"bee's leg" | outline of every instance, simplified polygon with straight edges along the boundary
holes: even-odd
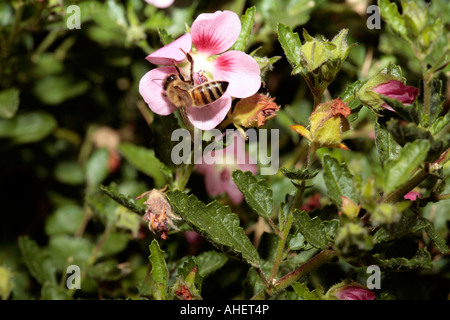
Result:
[[[194,61],[192,57],[189,53],[184,51],[184,50],[180,48],[180,49],[185,55],[187,59],[190,64],[190,77],[189,82],[193,83],[194,82],[193,78],[194,68]]]
[[[182,81],[185,82],[186,82],[186,81],[178,66],[177,65],[173,59],[172,62],[177,71],[177,73]]]

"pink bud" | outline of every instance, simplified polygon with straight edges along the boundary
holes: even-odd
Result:
[[[371,90],[377,93],[399,101],[406,105],[413,103],[416,99],[418,95],[419,91],[417,88],[403,84],[401,81],[395,80],[391,80],[381,84],[379,84]],[[382,107],[393,111],[391,107],[390,108],[385,102]]]
[[[341,288],[336,292],[334,294],[338,299],[343,300],[375,300],[375,294],[371,291],[362,287],[358,286],[353,286],[349,285],[351,286],[346,286]]]

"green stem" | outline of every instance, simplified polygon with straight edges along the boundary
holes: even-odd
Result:
[[[381,202],[388,203],[394,203],[400,201],[407,193],[413,189],[423,181],[430,175],[429,171],[429,167],[427,163],[424,169],[423,169],[416,174],[413,178],[403,185],[398,189],[388,194],[381,199]]]
[[[423,91],[424,89],[424,96],[423,100],[424,106],[424,123],[427,128],[431,124],[429,123],[431,116],[431,80],[432,76],[430,75],[427,67],[427,63],[423,59],[421,60],[422,74],[424,86]]]
[[[298,186],[291,205],[289,209],[290,214],[286,223],[283,227],[281,232],[281,236],[278,242],[275,257],[274,262],[269,279],[270,284],[274,280],[278,272],[279,267],[282,261],[285,246],[289,232],[292,226],[293,220],[293,213],[295,209],[299,206],[303,197],[304,192],[306,188],[306,184],[305,180],[299,181],[300,185]],[[312,162],[315,152],[317,148],[315,144],[311,143],[306,160],[303,166],[307,169],[309,168]]]
[[[268,296],[273,296],[277,294],[288,287],[313,270],[326,263],[331,261],[338,254],[333,250],[326,249],[322,251],[315,256],[303,265],[286,275],[279,280],[272,286],[270,288],[264,289],[259,292],[250,299],[255,300],[260,300],[265,298],[267,292]]]

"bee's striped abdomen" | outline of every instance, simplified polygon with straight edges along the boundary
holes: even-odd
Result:
[[[212,81],[200,85],[193,88],[191,92],[193,99],[193,106],[200,107],[211,103],[219,99],[225,92],[227,88],[229,83],[225,81]]]

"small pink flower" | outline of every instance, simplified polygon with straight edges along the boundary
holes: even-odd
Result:
[[[175,0],[144,0],[148,3],[153,5],[158,8],[162,8],[160,9],[166,8],[172,5],[174,1]]]
[[[404,199],[411,200],[409,201],[414,201],[418,198],[420,198],[420,193],[416,191],[412,191],[408,192],[405,196],[404,194]]]
[[[230,199],[235,204],[240,204],[243,200],[243,195],[238,188],[232,179],[232,173],[234,170],[249,171],[256,175],[258,167],[245,150],[245,141],[235,130],[232,143],[225,148],[208,152],[204,155],[200,164],[196,164],[196,171],[204,175],[206,191],[210,196],[216,196],[222,193],[227,193]]]
[[[381,84],[379,84],[371,90],[377,93],[399,101],[406,105],[413,103],[416,99],[418,95],[419,91],[417,88],[411,86],[405,85],[400,81],[396,80],[391,80]],[[392,111],[395,111],[385,103],[383,103],[382,107]]]
[[[376,296],[373,292],[369,290],[359,286],[346,286],[341,288],[336,292],[334,294],[338,299],[343,300],[375,300]]]
[[[208,130],[214,128],[223,121],[231,107],[231,97],[242,98],[248,97],[256,93],[261,84],[260,71],[258,64],[252,57],[243,52],[233,50],[225,52],[233,45],[238,38],[241,30],[240,18],[232,11],[218,11],[212,14],[200,14],[191,26],[190,32],[182,36],[171,43],[150,54],[146,59],[150,62],[157,65],[164,65],[150,71],[144,75],[139,84],[140,93],[153,112],[162,115],[172,114],[177,109],[167,98],[163,97],[163,91],[162,82],[169,74],[176,73],[173,62],[177,63],[186,79],[189,79],[190,66],[184,52],[190,53],[194,62],[194,78],[197,84],[211,80],[225,81],[229,83],[225,94],[214,102],[202,107],[187,107],[186,112],[189,119],[194,126],[203,130]]]

